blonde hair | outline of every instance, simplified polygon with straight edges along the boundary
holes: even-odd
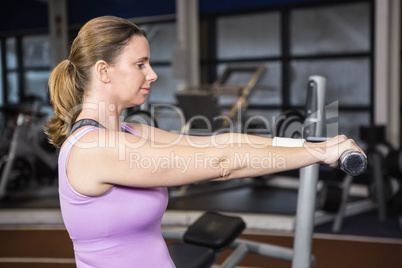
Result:
[[[55,67],[50,76],[48,82],[50,98],[54,111],[54,117],[49,120],[45,131],[49,138],[50,143],[57,146],[62,143],[71,130],[72,125],[75,121],[80,111],[80,107],[90,78],[90,68],[99,60],[103,60],[112,65],[130,39],[134,36],[146,36],[145,32],[133,23],[125,19],[111,16],[103,16],[91,20],[84,25],[80,30],[71,47],[69,58],[61,62]]]

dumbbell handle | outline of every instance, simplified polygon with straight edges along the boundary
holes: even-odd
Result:
[[[339,159],[338,164],[341,170],[342,170],[347,174],[352,176],[356,176],[361,174],[366,170],[367,166],[367,158],[361,153],[357,151],[347,150],[349,151],[346,151],[341,155]]]

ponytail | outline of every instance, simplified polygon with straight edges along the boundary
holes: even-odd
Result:
[[[75,78],[77,70],[68,60],[64,60],[55,67],[50,76],[48,83],[50,98],[54,111],[54,116],[51,118],[46,126],[46,131],[45,131],[49,138],[49,142],[58,147],[64,140],[71,130],[72,125],[75,121],[78,115],[83,96],[83,91],[77,90]]]

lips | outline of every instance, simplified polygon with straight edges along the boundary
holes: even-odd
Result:
[[[149,93],[150,92],[150,88],[141,88],[141,90],[146,92]]]

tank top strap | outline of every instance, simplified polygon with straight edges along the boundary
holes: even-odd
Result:
[[[94,126],[90,126],[79,131],[75,134],[73,134],[66,140],[64,145],[61,150],[60,153],[61,154],[65,151],[67,155],[71,149],[77,142],[81,137],[90,131],[95,129],[99,129],[99,128]]]
[[[139,137],[141,136],[125,123],[121,123],[121,128],[123,132],[124,130],[124,132],[132,134]]]

